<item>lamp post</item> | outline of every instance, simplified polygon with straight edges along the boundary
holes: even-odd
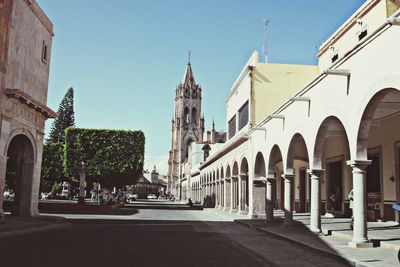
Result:
[[[79,182],[80,187],[79,191],[78,204],[84,204],[85,202],[85,177],[86,175],[85,170],[85,166],[84,162],[81,162],[80,169],[80,184]]]

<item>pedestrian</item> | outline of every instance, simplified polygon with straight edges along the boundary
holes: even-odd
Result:
[[[349,199],[349,207],[351,211],[352,215],[351,213],[352,217],[351,215],[350,229],[353,230],[354,219],[353,212],[353,207],[354,197],[353,188],[348,195]]]

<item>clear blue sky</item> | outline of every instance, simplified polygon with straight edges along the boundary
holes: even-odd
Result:
[[[56,111],[63,96],[69,87],[74,86],[76,127],[142,130],[146,137],[145,168],[157,164],[162,173],[166,173],[166,159],[170,145],[171,118],[174,111],[174,93],[176,85],[181,81],[187,61],[188,49],[192,55],[192,66],[196,81],[202,85],[203,90],[202,111],[205,115],[208,130],[214,117],[217,130],[225,130],[226,112],[225,100],[233,83],[254,49],[262,53],[264,18],[270,19],[268,37],[269,61],[273,63],[317,64],[315,49],[337,29],[365,0],[221,0],[36,0],[54,24],[55,36],[53,40],[48,101],[47,105]],[[51,119],[46,122],[46,133],[50,129]]]

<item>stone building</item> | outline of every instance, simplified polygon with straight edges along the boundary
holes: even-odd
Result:
[[[5,188],[15,190],[15,195],[12,213],[16,215],[27,216],[33,216],[38,215],[38,200],[45,119],[56,117],[56,113],[46,106],[52,41],[53,34],[53,25],[38,5],[35,0],[2,0],[0,4],[0,96],[0,185],[0,218],[4,218],[3,207],[3,192]]]
[[[215,123],[213,122],[211,131],[207,131],[203,141],[199,142],[191,142],[189,149],[188,157],[183,164],[183,175],[180,180],[181,196],[181,200],[185,202],[190,198],[194,201],[199,203],[202,201],[205,206],[210,207],[215,207],[216,201],[214,193],[210,193],[205,199],[200,199],[198,190],[195,190],[196,184],[191,181],[197,181],[200,173],[199,170],[199,166],[208,158],[210,154],[224,143],[226,142],[226,138],[227,136],[226,132],[218,131],[215,130]]]
[[[194,142],[200,142],[203,140],[204,128],[204,118],[201,118],[201,95],[202,89],[195,81],[190,61],[188,61],[182,82],[176,87],[175,98],[175,113],[172,120],[171,135],[171,148],[169,152],[168,167],[168,183],[167,192],[178,196],[180,191],[180,185],[179,181],[183,173],[183,162],[187,161],[190,144]]]
[[[292,224],[293,212],[310,212],[311,231],[321,232],[321,215],[328,213],[335,216],[354,216],[353,238],[349,245],[355,247],[369,247],[373,244],[368,240],[367,220],[398,220],[399,215],[392,209],[391,204],[400,202],[400,77],[398,45],[400,41],[400,2],[396,0],[368,0],[323,43],[318,51],[319,65],[312,67],[259,63],[257,54],[253,54],[234,84],[227,101],[227,117],[228,141],[210,154],[208,158],[199,166],[199,175],[191,179],[192,191],[200,200],[211,194],[216,194],[216,207],[222,211],[243,213],[252,218],[265,217],[270,221],[273,217],[273,209],[284,210],[284,225]],[[349,209],[349,194],[353,190],[354,197],[353,210]]]

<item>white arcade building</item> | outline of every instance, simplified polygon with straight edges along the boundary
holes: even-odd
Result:
[[[399,51],[400,37],[399,1],[387,0],[369,0],[346,21],[320,48],[318,54],[319,66],[306,66],[259,63],[257,53],[253,54],[232,87],[227,103],[227,117],[228,139],[226,143],[208,151],[209,155],[203,162],[192,167],[188,192],[194,201],[203,201],[207,196],[214,195],[216,199],[215,206],[223,212],[235,212],[246,214],[251,218],[273,219],[273,209],[284,210],[286,224],[290,224],[293,219],[293,212],[310,212],[311,230],[321,232],[321,216],[327,213],[343,216],[351,216],[348,194],[353,190],[354,200],[353,206],[354,224],[353,238],[349,245],[356,247],[372,246],[367,235],[367,220],[399,220],[391,205],[400,201],[400,55]]]

